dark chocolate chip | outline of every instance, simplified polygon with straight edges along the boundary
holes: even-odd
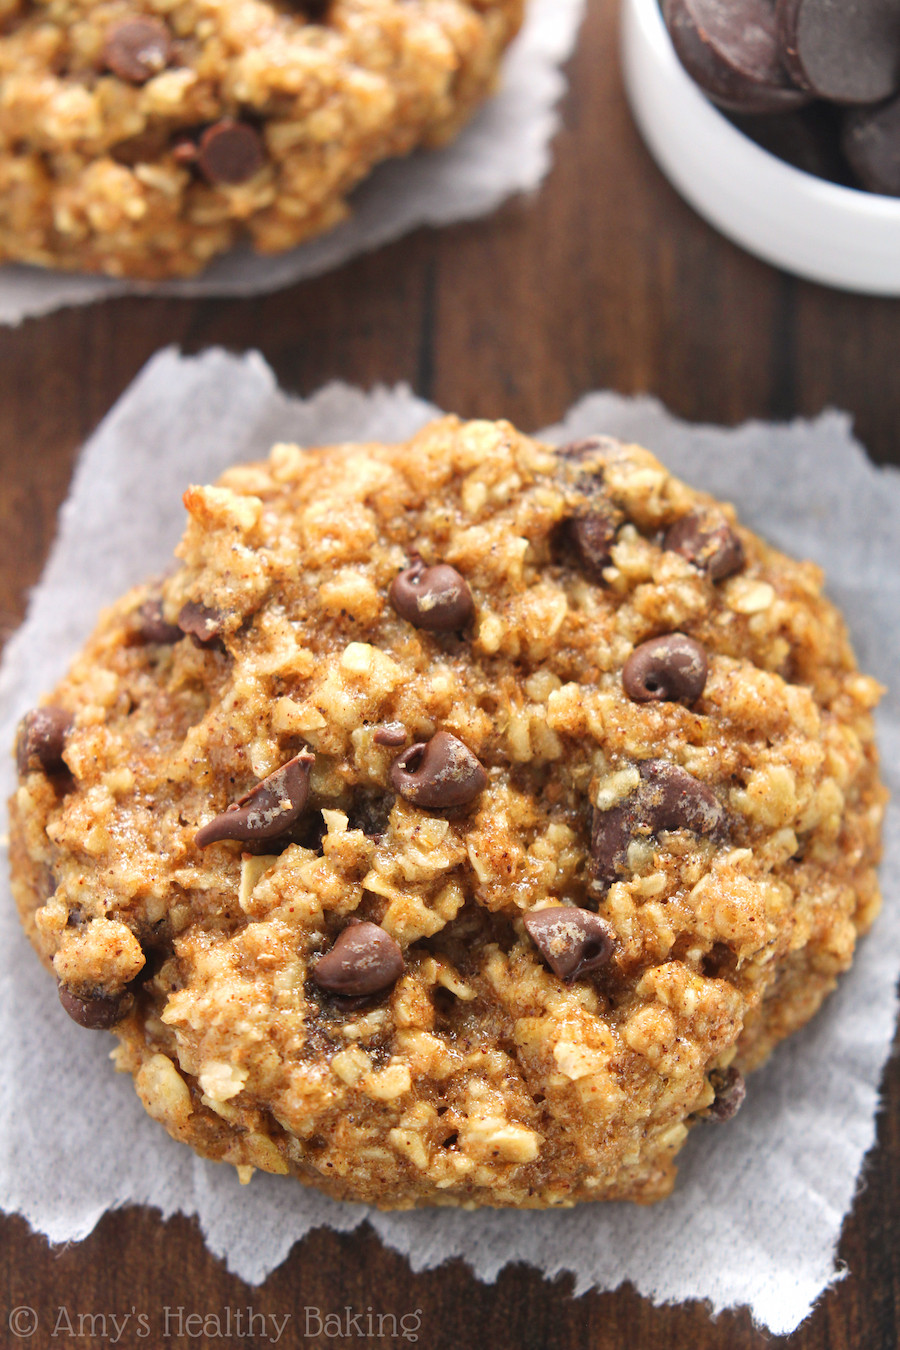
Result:
[[[31,771],[42,771],[48,774],[66,773],[66,766],[62,757],[67,736],[73,725],[73,715],[60,707],[48,706],[32,710],[22,720],[19,726],[16,745],[17,766],[21,776]]]
[[[557,976],[569,983],[608,963],[614,948],[614,937],[612,929],[606,921],[593,912],[568,906],[556,906],[530,913],[524,917],[524,926],[546,962]]]
[[[566,535],[581,571],[593,581],[601,582],[603,569],[611,563],[611,548],[615,540],[618,522],[612,511],[598,507],[574,517],[566,523]]]
[[[162,602],[158,599],[149,599],[141,605],[138,613],[139,621],[138,636],[142,642],[148,644],[171,645],[181,640],[184,635],[182,628],[167,622],[163,616]]]
[[[405,725],[400,722],[390,722],[380,726],[374,731],[373,742],[379,745],[395,748],[406,743],[408,735]]]
[[[200,847],[223,840],[253,841],[275,838],[290,828],[303,812],[308,802],[310,772],[316,756],[305,750],[259,782],[253,789],[200,829],[195,836],[195,843]]]
[[[817,97],[844,104],[874,104],[887,99],[900,88],[900,4],[893,0],[777,0],[777,21],[784,63],[796,83]]]
[[[578,461],[599,450],[609,448],[613,443],[610,438],[602,436],[593,436],[569,442],[558,447],[556,452],[560,457]]]
[[[426,566],[421,559],[417,559],[393,580],[389,593],[390,602],[399,616],[422,630],[438,632],[452,632],[461,630],[473,617],[474,605],[470,589],[464,577],[452,566],[445,564]]]
[[[121,79],[134,84],[142,84],[165,69],[172,57],[173,45],[170,33],[161,21],[145,16],[118,21],[107,31],[102,50],[102,63]]]
[[[330,951],[320,958],[311,971],[311,979],[322,989],[345,996],[365,996],[380,992],[393,985],[405,969],[402,950],[394,939],[379,926],[369,921],[349,925],[342,931]]]
[[[211,184],[238,185],[250,180],[264,165],[266,156],[262,141],[256,130],[249,124],[226,118],[207,128],[200,138],[197,155],[197,166]]]
[[[178,616],[178,626],[184,634],[190,635],[196,646],[208,649],[212,648],[223,649],[221,634],[225,616],[220,611],[197,602],[190,601],[183,606]]]
[[[632,798],[627,804],[618,805],[606,811],[594,810],[592,820],[591,843],[592,866],[595,878],[609,886],[626,871],[627,850],[638,829],[640,822],[636,799]]]
[[[415,805],[428,809],[444,809],[468,804],[478,796],[488,783],[487,774],[478,759],[460,739],[448,732],[440,731],[427,742],[414,744],[395,759],[391,769],[391,784],[397,793]]]
[[[627,847],[635,838],[645,838],[660,831],[684,828],[701,835],[714,835],[721,831],[726,815],[713,791],[679,766],[661,759],[650,759],[637,764],[642,782],[630,798],[607,811],[593,810],[591,849],[594,875],[608,886],[627,872]]]
[[[718,581],[740,570],[744,563],[744,551],[740,540],[727,521],[718,512],[698,510],[690,512],[670,526],[665,535],[664,548],[677,553],[708,574],[712,581]]]
[[[689,75],[716,103],[738,112],[774,113],[794,109],[809,101],[809,94],[795,86],[782,61],[776,23],[774,0],[664,0],[663,13],[676,53]]]
[[[121,1022],[130,1011],[134,1002],[133,994],[126,989],[115,995],[93,994],[86,998],[78,997],[64,985],[60,983],[58,990],[60,1002],[68,1015],[80,1026],[87,1029],[107,1030]]]
[[[649,759],[637,765],[643,782],[639,794],[642,817],[654,832],[684,828],[701,835],[711,835],[718,830],[724,819],[724,810],[712,790],[680,766],[664,759]]]
[[[853,111],[847,118],[842,139],[844,152],[859,182],[869,191],[892,197],[900,196],[900,97],[879,108]]]
[[[742,1074],[732,1065],[728,1069],[711,1071],[709,1081],[715,1092],[715,1100],[701,1118],[714,1123],[723,1123],[733,1118],[742,1105],[746,1095],[746,1085]]]
[[[623,687],[627,697],[636,702],[680,702],[691,705],[703,694],[708,672],[708,656],[703,646],[686,635],[676,632],[654,638],[643,643],[632,652],[625,663],[622,674]]]

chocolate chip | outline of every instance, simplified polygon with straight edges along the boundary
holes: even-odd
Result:
[[[452,566],[445,564],[427,565],[420,559],[416,559],[393,580],[389,593],[390,602],[399,616],[422,630],[438,632],[452,632],[461,630],[473,617],[474,605],[470,589],[464,577]]]
[[[609,448],[613,443],[609,437],[599,436],[592,436],[569,442],[558,447],[556,453],[562,458],[574,460],[580,460],[599,450]]]
[[[24,717],[19,726],[16,745],[17,766],[20,776],[32,771],[42,771],[47,774],[55,774],[68,771],[62,757],[67,736],[73,725],[73,715],[60,707],[48,706],[33,710]]]
[[[723,1123],[733,1118],[744,1101],[746,1094],[746,1085],[742,1074],[732,1065],[728,1069],[711,1071],[709,1081],[715,1092],[715,1100],[701,1118],[714,1123]]]
[[[251,179],[265,164],[265,153],[262,141],[256,130],[246,123],[226,118],[207,128],[200,138],[197,155],[197,166],[211,184],[239,185]]]
[[[709,835],[716,832],[724,819],[724,810],[712,790],[680,766],[664,759],[649,759],[637,765],[643,782],[640,792],[642,815],[654,832],[684,828],[701,835]]]
[[[173,48],[171,35],[163,23],[153,18],[142,16],[124,20],[115,24],[107,31],[102,50],[102,63],[121,79],[134,84],[142,84],[165,69],[171,59]]]
[[[380,992],[393,985],[405,968],[402,951],[394,939],[379,926],[369,921],[349,925],[342,931],[330,951],[320,958],[311,971],[311,978],[321,989],[346,996],[365,996]]]
[[[201,648],[208,649],[214,648],[224,650],[221,635],[225,617],[219,610],[191,601],[183,606],[178,617],[178,626],[184,634],[190,635],[195,645]]]
[[[900,5],[894,0],[843,0],[777,0],[778,30],[786,67],[798,85],[820,98],[847,104],[872,104],[885,100],[900,88]]]
[[[614,542],[619,521],[612,511],[598,507],[570,519],[565,526],[566,536],[579,567],[589,579],[598,582],[603,581],[602,572],[611,562],[611,548]]]
[[[636,702],[680,702],[691,705],[703,694],[708,672],[708,656],[703,646],[686,635],[676,632],[648,640],[637,647],[630,655],[625,663],[622,674],[623,687],[627,697]]]
[[[524,926],[546,962],[557,976],[569,983],[599,968],[608,962],[614,949],[614,936],[609,924],[594,912],[567,906],[555,906],[528,914],[523,918]]]
[[[592,825],[591,848],[594,873],[598,880],[608,885],[627,873],[627,846],[635,839],[649,836],[663,830],[687,829],[700,835],[716,835],[724,824],[724,811],[713,791],[681,767],[665,760],[651,758],[636,765],[642,781],[635,793],[624,802],[606,811],[594,810]]]
[[[900,97],[875,110],[857,110],[849,115],[845,124],[842,143],[845,154],[860,183],[869,191],[889,196],[900,196]]]
[[[809,95],[794,85],[782,61],[773,0],[664,0],[663,13],[677,55],[690,76],[716,102],[735,111],[769,113],[792,110],[809,101]]]
[[[625,873],[628,846],[637,833],[641,823],[636,799],[627,805],[619,805],[606,811],[594,810],[592,820],[591,843],[592,867],[596,879],[608,886]]]
[[[379,745],[396,748],[406,742],[408,735],[405,725],[400,722],[384,723],[374,731],[373,742]]]
[[[58,990],[60,1002],[68,1015],[80,1026],[87,1029],[107,1030],[123,1020],[133,1006],[134,998],[130,991],[125,990],[115,995],[93,994],[86,998],[78,997],[64,985],[60,983]]]
[[[141,606],[138,612],[139,623],[137,632],[140,640],[147,644],[171,645],[181,640],[184,635],[181,627],[168,623],[163,616],[162,602],[158,599],[148,599]]]
[[[744,551],[740,540],[726,520],[716,512],[698,510],[689,513],[670,526],[665,535],[663,548],[677,553],[708,574],[712,581],[718,581],[740,570],[744,563]]]
[[[391,784],[397,793],[415,805],[428,809],[444,809],[468,804],[482,792],[488,781],[487,774],[478,759],[460,739],[450,733],[442,731],[435,734],[428,742],[414,744],[395,759],[391,769]]]
[[[316,756],[305,750],[259,782],[253,789],[200,829],[195,836],[195,842],[200,848],[222,840],[254,841],[274,838],[282,834],[295,823],[306,807],[309,795],[309,776]]]

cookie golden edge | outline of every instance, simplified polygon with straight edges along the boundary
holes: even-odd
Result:
[[[880,907],[876,873],[884,802],[871,715],[881,689],[857,670],[842,618],[823,593],[819,569],[787,558],[740,525],[732,510],[674,479],[647,451],[600,437],[560,453],[502,424],[443,418],[400,446],[275,447],[265,463],[230,469],[215,488],[191,488],[177,571],[113,605],[49,702],[75,715],[60,774],[29,768],[10,804],[13,889],[23,924],[39,954],[74,998],[126,998],[115,1057],[149,1112],[176,1138],[239,1169],[288,1173],[332,1196],[394,1209],[430,1204],[547,1207],[594,1199],[659,1200],[669,1193],[687,1132],[821,1006]],[[639,829],[612,884],[597,882],[591,823],[641,795],[639,764],[672,761],[717,796],[726,824],[718,833]],[[443,731],[461,740],[484,767],[488,783],[470,803],[444,810],[418,806],[392,791],[392,767],[403,749],[375,741],[376,729],[401,724],[407,747]],[[299,752],[313,753],[309,801],[296,842],[196,842],[196,832]],[[687,633],[709,653],[704,691],[692,702],[635,702],[623,692],[622,666],[643,640],[674,631]],[[389,988],[364,1000],[322,990],[312,978],[317,962],[356,919],[378,925],[403,950],[404,970]],[[393,580],[415,559],[456,568],[470,587],[475,612],[462,633],[428,632],[403,619],[389,599]],[[610,959],[569,982],[553,973],[523,920],[561,902],[600,916],[613,936]],[[741,567],[720,580],[663,543],[675,522],[709,511],[740,541]],[[170,625],[198,603],[219,618],[214,642],[147,642],[139,636],[150,602]],[[571,521],[599,513],[614,520],[609,562],[597,579],[572,544]]]
[[[380,161],[450,141],[495,88],[502,54],[522,24],[525,0],[442,0],[336,0],[314,7],[284,0],[192,0],[175,8],[161,0],[69,0],[52,8],[0,0],[0,261],[147,280],[192,276],[240,242],[263,254],[278,254],[332,228],[348,214],[347,195]],[[136,23],[157,42],[127,42]]]

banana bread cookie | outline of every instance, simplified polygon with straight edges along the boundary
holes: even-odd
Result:
[[[187,489],[188,522],[175,569],[114,605],[47,704],[25,716],[16,742],[21,782],[10,806],[14,893],[28,935],[56,977],[63,1009],[84,1027],[114,1030],[118,1068],[131,1074],[148,1113],[206,1157],[294,1176],[331,1194],[393,1208],[427,1204],[557,1206],[588,1199],[659,1200],[673,1186],[675,1157],[694,1121],[727,1121],[742,1102],[745,1075],[817,1011],[879,909],[876,866],[883,806],[871,717],[880,686],[858,672],[841,617],[824,595],[817,567],[785,558],[739,524],[732,509],[678,482],[646,450],[598,437],[555,450],[500,424],[443,418],[403,445],[275,446],[266,462],[229,470],[217,486]]]
[[[523,0],[169,0],[0,0],[0,260],[150,279],[191,275],[243,238],[263,253],[279,253],[336,224],[347,213],[346,195],[380,160],[450,140],[493,87],[501,54],[521,24]]]

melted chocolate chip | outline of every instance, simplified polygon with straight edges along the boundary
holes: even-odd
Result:
[[[778,29],[785,64],[796,83],[819,98],[846,104],[871,104],[883,101],[900,89],[900,8],[896,0],[846,0],[777,0]]]
[[[141,605],[138,615],[139,624],[137,634],[141,642],[148,644],[171,645],[181,640],[184,634],[181,628],[166,621],[163,614],[162,603],[159,599],[149,599]]]
[[[792,110],[809,101],[809,95],[793,83],[782,61],[775,16],[774,0],[664,0],[663,13],[677,55],[690,76],[714,101],[734,111],[750,113],[772,113]]]
[[[716,512],[693,511],[678,520],[667,530],[664,541],[664,548],[678,553],[700,569],[706,572],[712,581],[718,581],[740,570],[744,563],[744,551],[740,540],[726,520]]]
[[[116,22],[106,33],[102,51],[102,63],[121,79],[134,84],[142,84],[165,69],[172,57],[173,46],[171,35],[163,23],[150,17],[141,16]]]
[[[33,710],[25,716],[19,726],[16,745],[17,768],[21,776],[32,771],[42,771],[48,775],[68,772],[62,757],[67,736],[73,725],[73,715],[60,707],[48,706]]]
[[[478,796],[488,783],[487,774],[478,759],[460,739],[450,733],[442,731],[435,734],[428,742],[414,744],[395,759],[390,773],[391,785],[397,793],[415,805],[428,809],[445,809],[468,804]]]
[[[200,829],[195,836],[195,842],[200,848],[222,840],[253,841],[271,839],[283,834],[295,823],[306,807],[309,795],[309,778],[315,755],[305,750],[258,783],[253,789]]]
[[[645,838],[660,831],[684,828],[700,835],[715,835],[724,823],[724,810],[712,791],[684,769],[666,760],[652,759],[637,764],[642,781],[635,793],[624,802],[606,811],[595,810],[593,816],[591,845],[594,873],[598,880],[608,885],[627,873],[627,847],[636,838]]]
[[[379,926],[368,921],[349,925],[342,931],[330,951],[320,958],[310,973],[314,983],[324,990],[345,996],[360,997],[380,992],[393,985],[405,969],[402,950],[394,939]]]
[[[223,649],[221,634],[225,616],[218,610],[193,601],[185,604],[179,613],[178,626],[183,633],[190,636],[197,647],[208,649],[212,648]]]
[[[436,632],[452,632],[461,630],[474,616],[474,604],[470,589],[464,577],[452,566],[445,564],[426,566],[421,559],[417,559],[395,578],[390,588],[389,599],[398,615],[420,629]]]
[[[556,906],[530,913],[524,917],[524,926],[546,962],[558,977],[569,983],[608,963],[614,948],[614,938],[612,930],[606,921],[593,912],[568,906]]]
[[[744,1101],[746,1094],[745,1080],[739,1070],[732,1066],[723,1070],[715,1070],[710,1073],[709,1080],[715,1092],[715,1100],[704,1114],[703,1119],[716,1123],[723,1123],[733,1118]]]
[[[613,511],[598,507],[574,517],[566,523],[566,535],[580,570],[590,579],[596,582],[602,581],[602,570],[611,563],[611,548],[615,540],[618,523]]]
[[[643,643],[632,652],[625,663],[622,674],[623,689],[630,700],[637,702],[680,702],[691,705],[703,694],[708,672],[708,657],[703,645],[678,632],[651,639]]]
[[[226,118],[207,128],[200,138],[197,153],[197,166],[211,184],[238,185],[250,180],[264,165],[266,156],[262,141],[256,130],[249,124]]]
[[[65,1011],[77,1024],[86,1029],[107,1030],[122,1021],[132,1008],[134,999],[130,991],[125,990],[115,995],[93,994],[86,998],[78,997],[61,983],[58,987],[59,1000]]]
[[[374,743],[383,746],[395,748],[404,744],[408,738],[408,734],[405,725],[399,722],[384,723],[376,729],[373,736]]]

